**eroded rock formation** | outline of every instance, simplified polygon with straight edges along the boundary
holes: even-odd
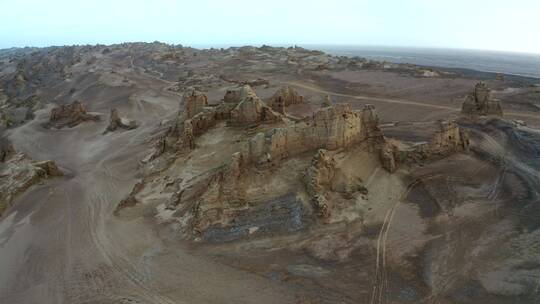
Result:
[[[248,85],[245,85],[238,89],[233,89],[227,90],[225,95],[223,99],[224,102],[229,103],[237,103],[248,96],[252,95],[256,95],[255,91]]]
[[[332,150],[344,148],[369,140],[379,142],[384,140],[381,131],[378,127],[378,119],[373,107],[369,105],[359,111],[353,110],[349,104],[340,104],[332,107],[321,108],[311,116],[302,121],[279,128],[272,129],[263,135],[255,136],[249,144],[248,156],[251,161],[258,162],[264,162],[270,160],[277,160],[305,152],[322,148]]]
[[[231,122],[237,125],[247,125],[257,123],[268,122],[273,123],[277,122],[281,120],[281,115],[274,111],[263,102],[258,96],[254,95],[248,95],[240,101],[236,107],[230,112],[231,118]]]
[[[476,84],[473,92],[466,97],[463,103],[462,108],[462,113],[468,115],[474,116],[483,115],[491,115],[502,116],[503,114],[502,108],[499,100],[491,98],[491,91],[484,82],[480,82]]]
[[[469,138],[468,133],[460,128],[456,121],[452,120],[448,121],[440,120],[433,126],[434,130],[428,142],[426,143],[410,146],[395,140],[386,140],[384,144],[380,146],[380,158],[382,166],[389,172],[394,172],[398,168],[399,164],[407,162],[417,162],[421,160],[434,159],[444,157],[457,152],[469,152]]]
[[[34,162],[23,153],[19,153],[5,159],[5,162],[0,163],[0,217],[12,203],[14,197],[23,192],[30,187],[40,182],[44,179],[48,177],[62,176],[63,172],[58,168],[54,161],[46,160],[48,161]]]
[[[110,113],[109,124],[104,132],[104,133],[111,132],[112,132],[120,128],[121,129],[129,130],[137,128],[137,124],[136,121],[120,117],[119,113],[117,109],[113,108]]]
[[[469,138],[468,134],[459,127],[456,121],[452,120],[448,121],[442,120],[438,122],[438,129],[435,133],[432,139],[427,147],[427,153],[432,154],[447,155],[454,152],[461,151],[469,151]]]
[[[193,89],[183,94],[183,101],[186,113],[188,118],[191,118],[202,111],[206,107],[208,106],[208,99],[206,95]]]
[[[322,192],[326,188],[330,187],[330,186],[335,174],[335,163],[334,159],[327,155],[327,151],[323,149],[319,149],[313,158],[309,167],[306,174],[306,183],[307,193],[312,196],[314,196]]]
[[[0,163],[6,162],[7,160],[13,156],[16,152],[12,144],[6,139],[0,138]]]
[[[272,97],[269,103],[269,105],[273,110],[282,114],[285,114],[285,109],[289,106],[295,104],[299,104],[304,102],[304,97],[299,95],[292,87],[287,86],[279,89]]]
[[[201,135],[221,121],[227,121],[231,124],[237,126],[249,126],[262,123],[276,123],[282,121],[282,117],[279,113],[275,112],[262,101],[248,85],[236,90],[229,90],[225,95],[224,102],[214,106],[208,106],[206,96],[202,93],[193,91],[184,96],[185,111],[180,111],[179,115],[164,136],[157,145],[153,158],[157,157],[167,150],[176,151],[179,149],[188,147],[192,149],[195,147],[195,139]]]
[[[65,127],[73,127],[85,121],[98,121],[100,116],[96,115],[87,113],[86,105],[79,101],[75,101],[70,104],[61,105],[52,109],[50,114],[49,123],[45,125],[48,127],[62,128]]]
[[[325,194],[326,191],[330,188],[335,175],[335,160],[331,157],[327,155],[327,151],[321,148],[314,156],[306,173],[305,179],[307,193],[310,195],[312,205],[318,215],[325,218],[330,217],[330,212]]]

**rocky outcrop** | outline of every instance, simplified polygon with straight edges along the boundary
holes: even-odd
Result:
[[[501,116],[503,115],[503,111],[499,100],[495,99],[492,99],[490,90],[484,82],[480,82],[476,84],[473,92],[466,97],[463,103],[462,108],[462,113],[466,115],[477,116],[490,115]]]
[[[208,99],[206,95],[193,89],[184,94],[182,99],[184,104],[185,110],[188,118],[191,118],[202,111],[204,108],[208,106]]]
[[[109,124],[104,132],[105,133],[112,132],[118,129],[122,129],[129,130],[134,129],[138,126],[136,121],[120,117],[119,113],[117,109],[113,108],[110,113]]]
[[[6,139],[0,138],[0,163],[6,162],[9,159],[13,156],[14,156],[16,152],[13,145]]]
[[[333,105],[333,102],[330,96],[328,95],[326,95],[322,103],[321,102],[321,107],[328,107]]]
[[[285,108],[291,105],[295,104],[299,104],[304,102],[304,97],[299,95],[292,87],[286,86],[288,87],[283,87],[278,90],[272,97],[268,105],[275,111],[282,114],[285,114]]]
[[[96,115],[87,113],[86,107],[81,101],[76,101],[70,104],[61,105],[52,109],[50,114],[49,123],[44,126],[47,127],[53,127],[58,128],[69,127],[73,127],[85,121],[98,121],[100,116]]]
[[[233,89],[227,90],[223,100],[226,103],[238,103],[242,100],[248,96],[252,96],[257,94],[255,92],[249,85],[245,85],[238,89]]]
[[[248,95],[240,101],[234,109],[230,112],[231,118],[231,122],[236,125],[246,125],[258,123],[274,123],[280,121],[282,118],[280,114],[274,111],[263,102],[258,96],[254,95]]]
[[[45,160],[47,161],[33,162],[32,165],[43,170],[47,176],[56,177],[65,175],[63,173],[58,167],[54,161],[50,160]]]
[[[19,153],[11,157],[4,162],[0,164],[0,217],[11,204],[12,204],[14,197],[23,192],[30,187],[49,177],[62,176],[63,174],[53,161],[47,160],[49,161],[34,162],[23,153]]]
[[[322,108],[311,116],[302,121],[279,128],[272,129],[263,135],[256,136],[249,142],[247,150],[248,159],[257,163],[278,160],[312,150],[323,149],[334,150],[348,147],[366,141],[383,142],[382,133],[378,126],[378,119],[373,106],[367,106],[359,111],[353,110],[349,104],[340,104],[330,107]]]
[[[163,137],[159,141],[150,159],[157,157],[167,150],[176,151],[182,148],[195,148],[195,139],[201,135],[221,121],[228,121],[231,125],[240,126],[249,126],[261,123],[274,123],[282,121],[282,116],[267,106],[255,93],[248,85],[236,90],[229,90],[225,95],[224,102],[214,106],[207,106],[207,99],[205,95],[199,92],[193,91],[184,96],[185,114],[181,111],[179,115]]]
[[[327,151],[323,149],[319,149],[313,158],[305,176],[306,180],[306,186],[307,192],[310,196],[314,196],[322,192],[330,186],[335,174],[335,160],[328,155]]]
[[[428,145],[427,150],[429,154],[433,154],[446,155],[455,152],[461,151],[465,151],[465,152],[469,150],[469,137],[467,133],[460,128],[455,120],[447,121],[442,120],[438,122],[438,129],[435,133],[432,139]]]
[[[380,150],[380,154],[381,166],[389,172],[392,173],[396,171],[397,170],[396,155],[396,151],[395,146],[388,144],[384,144]]]
[[[306,188],[308,195],[310,195],[312,205],[318,215],[318,216],[326,218],[330,216],[330,210],[325,195],[326,190],[330,188],[335,175],[335,163],[334,159],[327,155],[327,151],[323,149],[320,149],[313,158],[305,176]]]
[[[391,172],[395,172],[400,164],[408,162],[415,163],[424,160],[435,159],[447,156],[459,152],[468,152],[470,143],[468,133],[460,128],[456,121],[450,120],[451,121],[440,120],[433,126],[434,130],[428,142],[422,144],[408,145],[395,140],[387,139],[384,144],[380,146],[380,159],[382,167]]]

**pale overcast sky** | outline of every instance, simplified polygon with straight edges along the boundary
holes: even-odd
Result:
[[[15,46],[38,46],[103,43],[108,44],[129,41],[159,41],[188,45],[331,44],[397,46],[441,47],[498,50],[540,53],[540,0],[374,0],[341,0],[321,1],[269,0],[265,1],[233,0],[226,1],[208,0],[181,1],[167,0],[100,0],[86,1],[64,0],[0,0],[0,49]]]

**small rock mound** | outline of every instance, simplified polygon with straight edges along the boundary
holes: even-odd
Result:
[[[120,117],[119,113],[117,109],[113,108],[114,109],[111,109],[110,115],[109,124],[104,132],[104,134],[110,132],[112,132],[120,128],[122,129],[129,130],[134,129],[138,127],[137,123],[135,120],[131,120]]]
[[[491,98],[491,91],[484,82],[477,83],[473,92],[467,96],[462,106],[462,113],[467,115],[476,116],[492,115],[499,116],[503,116],[503,111],[499,100]]]
[[[100,116],[96,115],[87,113],[87,110],[85,104],[79,101],[74,101],[73,103],[59,106],[52,109],[50,114],[49,123],[44,126],[47,127],[53,127],[57,128],[70,127],[74,127],[79,124],[85,121],[98,121]]]

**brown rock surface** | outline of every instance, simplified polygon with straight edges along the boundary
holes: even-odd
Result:
[[[47,177],[62,176],[63,174],[53,161],[47,160],[49,161],[34,162],[23,153],[19,153],[9,158],[6,162],[0,163],[0,217],[12,203],[14,197],[23,192],[30,187],[38,183]]]
[[[208,106],[208,99],[206,95],[193,89],[185,93],[182,97],[186,113],[188,118],[191,118],[202,111],[206,107]]]
[[[269,105],[273,110],[282,114],[285,114],[285,108],[291,105],[296,104],[304,103],[304,97],[299,95],[292,87],[287,86],[279,89],[272,97],[269,103]]]
[[[99,116],[87,113],[86,105],[79,101],[75,101],[70,104],[64,104],[59,106],[52,109],[50,114],[49,123],[45,126],[48,127],[62,128],[65,127],[73,127],[85,121],[95,121],[99,120]]]
[[[503,115],[503,111],[499,100],[491,98],[491,91],[484,82],[480,82],[476,84],[473,92],[466,97],[463,103],[462,108],[462,113],[467,115],[476,116],[490,115],[501,116]]]
[[[327,155],[327,151],[323,149],[319,149],[313,158],[309,167],[306,174],[306,183],[307,193],[312,196],[323,193],[325,188],[329,188],[331,184],[335,174],[334,170],[336,165],[334,159]]]
[[[137,125],[136,121],[127,119],[120,117],[119,113],[117,109],[113,108],[114,109],[111,109],[110,115],[109,124],[104,132],[104,133],[111,132],[112,132],[120,128],[128,130],[134,129],[138,126]]]
[[[378,119],[373,107],[367,106],[359,111],[354,110],[347,104],[340,104],[334,106],[320,109],[311,116],[302,121],[279,128],[272,129],[265,134],[264,139],[260,137],[250,144],[249,159],[256,162],[281,159],[308,151],[322,148],[332,150],[343,148],[368,140],[383,141],[382,133],[378,127]],[[251,150],[252,147],[258,147],[257,149]]]
[[[281,115],[273,110],[269,107],[257,96],[253,94],[254,95],[248,95],[240,101],[237,105],[231,112],[231,123],[238,125],[246,125],[265,122],[269,122],[273,123],[277,122],[281,120]]]

